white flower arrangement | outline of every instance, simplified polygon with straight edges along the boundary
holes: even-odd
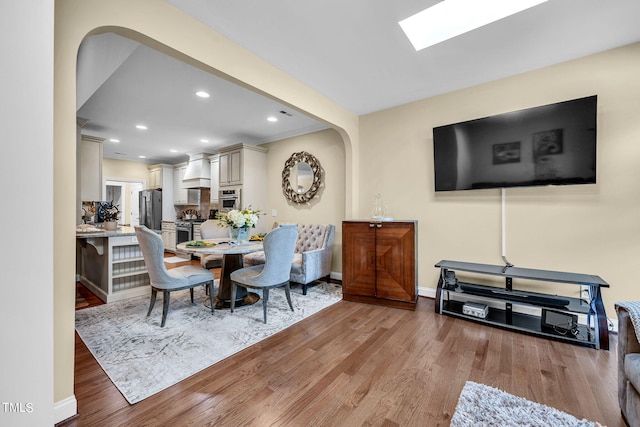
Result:
[[[259,210],[254,210],[250,207],[240,210],[232,210],[225,214],[218,214],[219,225],[234,228],[254,228],[258,222],[259,216],[263,213]]]

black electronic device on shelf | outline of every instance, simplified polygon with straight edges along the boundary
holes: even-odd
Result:
[[[499,288],[491,286],[478,285],[465,283],[459,283],[460,291],[479,296],[484,296],[498,299],[507,300],[539,306],[557,307],[559,308],[569,306],[570,300],[560,296],[524,291],[516,291],[503,288]]]
[[[541,322],[541,328],[545,331],[562,335],[568,335],[566,334],[576,335],[578,330],[578,317],[577,315],[560,311],[546,309],[542,309]]]

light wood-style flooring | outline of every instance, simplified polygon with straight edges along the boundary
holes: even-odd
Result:
[[[467,380],[487,384],[511,393],[611,427],[624,426],[617,401],[617,335],[611,335],[611,351],[596,350],[525,335],[435,314],[433,299],[420,298],[416,312],[343,301],[133,406],[129,405],[102,370],[81,340],[76,336],[75,395],[78,401],[79,416],[59,425],[64,427],[79,426],[347,426],[448,426],[462,388]]]

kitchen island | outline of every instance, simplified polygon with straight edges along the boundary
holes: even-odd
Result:
[[[137,296],[150,294],[150,283],[142,253],[133,227],[120,226],[115,231],[88,229],[78,229],[76,234],[77,240],[77,270],[79,281],[101,299],[107,303]]]

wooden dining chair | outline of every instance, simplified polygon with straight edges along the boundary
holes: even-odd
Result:
[[[232,283],[230,309],[233,314],[235,306],[236,289],[239,286],[262,290],[264,324],[267,323],[267,306],[270,288],[284,287],[285,293],[290,309],[294,310],[291,300],[289,280],[292,260],[298,233],[296,225],[287,225],[272,230],[265,236],[264,241],[265,263],[240,269],[233,272],[230,277]]]

